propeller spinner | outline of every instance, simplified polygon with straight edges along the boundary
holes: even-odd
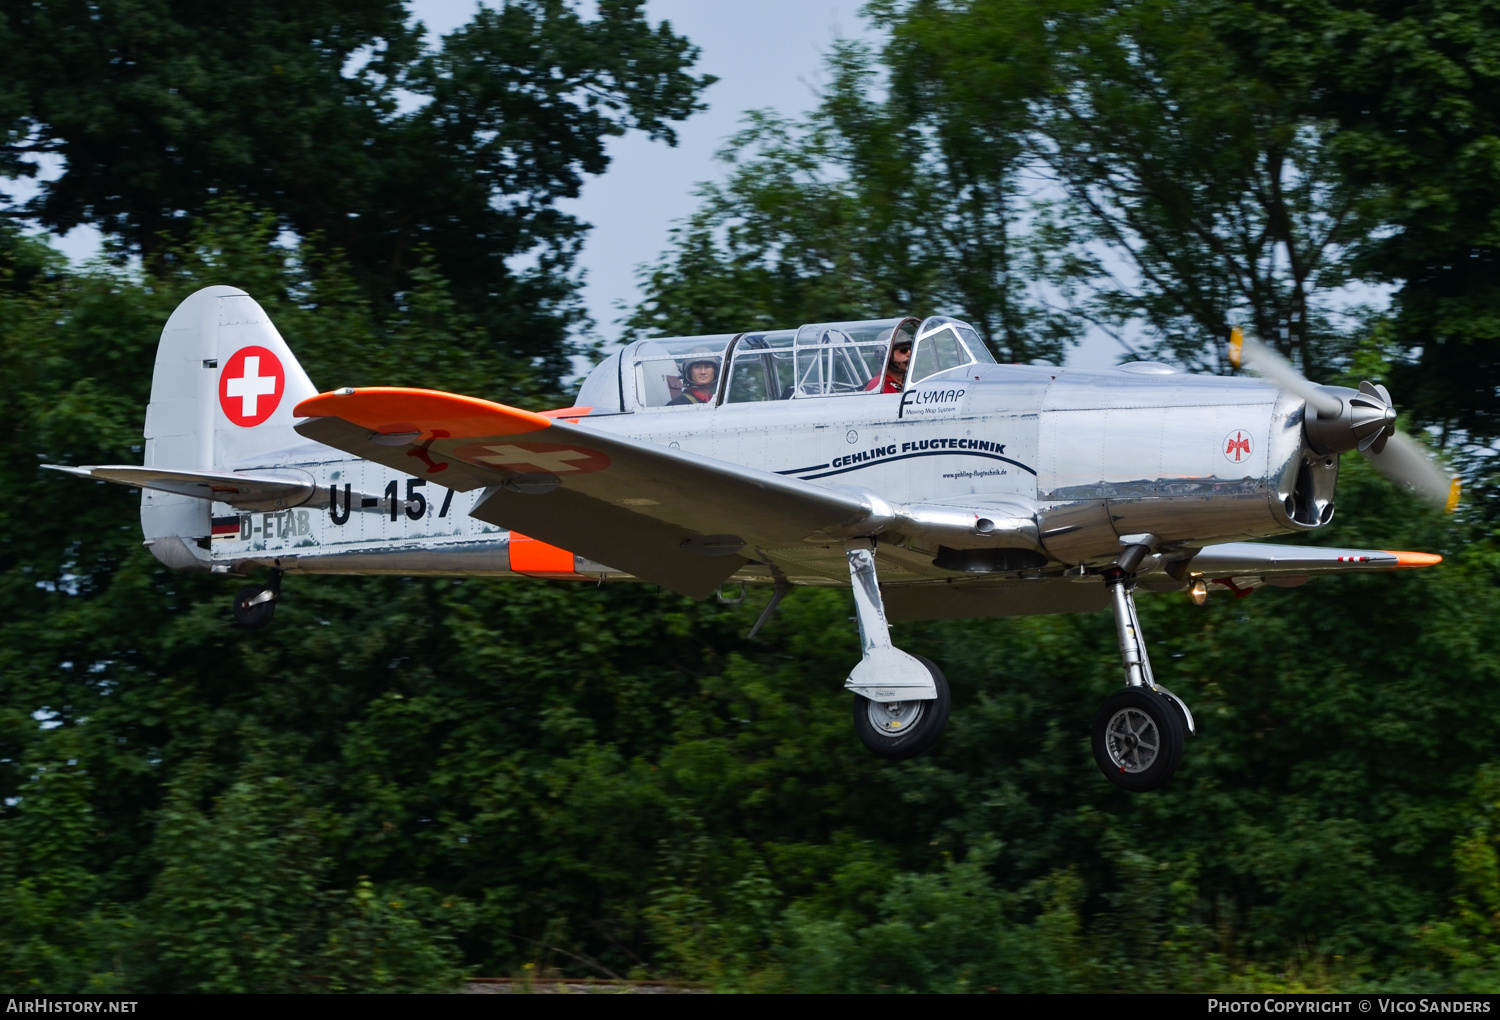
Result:
[[[1358,449],[1385,477],[1408,489],[1427,502],[1450,512],[1459,504],[1460,480],[1443,469],[1423,446],[1407,434],[1395,432],[1396,413],[1386,387],[1363,380],[1358,390],[1312,383],[1276,351],[1233,328],[1228,355],[1235,368],[1243,366],[1305,401],[1310,412],[1304,423],[1309,444],[1319,453],[1332,454]]]

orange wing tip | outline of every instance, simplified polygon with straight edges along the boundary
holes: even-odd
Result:
[[[594,408],[574,406],[570,407],[555,409],[538,412],[541,416],[551,419],[568,419],[582,417],[588,415]]]
[[[1388,555],[1396,557],[1397,561],[1396,569],[1422,568],[1436,565],[1444,560],[1442,555],[1417,552],[1382,550]]]
[[[536,413],[477,398],[436,391],[399,387],[370,387],[355,389],[342,389],[308,398],[294,408],[297,417],[336,417],[379,433],[407,433],[419,431],[424,439],[438,437],[461,438],[529,433],[550,427],[553,420]]]
[[[1228,357],[1231,364],[1235,369],[1239,369],[1242,363],[1243,333],[1240,327],[1236,326],[1232,328],[1228,348]]]
[[[1445,513],[1452,513],[1459,504],[1461,496],[1461,482],[1458,477],[1454,477],[1451,483],[1448,497],[1445,506]]]

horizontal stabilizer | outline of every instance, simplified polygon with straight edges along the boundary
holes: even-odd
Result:
[[[149,489],[218,502],[251,511],[274,511],[303,505],[316,500],[326,503],[330,498],[329,490],[315,485],[311,475],[301,470],[282,468],[229,473],[116,465],[78,466],[42,465],[47,468],[86,478],[104,480],[131,487]]]

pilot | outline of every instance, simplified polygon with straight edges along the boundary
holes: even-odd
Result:
[[[684,386],[682,393],[669,402],[669,406],[696,404],[712,404],[716,394],[719,371],[718,359],[709,348],[701,347],[692,352],[682,371]]]
[[[881,393],[892,393],[901,392],[904,388],[913,347],[911,338],[903,333],[899,333],[891,350],[885,372],[882,377],[874,378],[864,388],[868,391],[877,391]]]

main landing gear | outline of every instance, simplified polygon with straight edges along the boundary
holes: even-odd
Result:
[[[1095,715],[1091,734],[1094,757],[1105,777],[1125,791],[1140,792],[1158,789],[1169,781],[1181,762],[1186,735],[1196,732],[1193,717],[1181,699],[1155,682],[1133,599],[1134,572],[1157,541],[1150,535],[1133,535],[1121,540],[1125,548],[1118,561],[1104,575],[1114,614],[1127,686],[1109,697]]]
[[[890,760],[900,760],[916,756],[931,748],[941,736],[950,715],[950,693],[945,677],[930,660],[903,652],[892,645],[876,576],[872,541],[863,538],[845,543],[855,600],[863,657],[844,685],[855,693],[854,724],[862,743],[877,756]]]
[[[235,621],[240,627],[251,630],[262,629],[271,623],[279,597],[283,571],[273,569],[270,586],[255,584],[245,586],[236,595],[232,604],[232,610]]]

